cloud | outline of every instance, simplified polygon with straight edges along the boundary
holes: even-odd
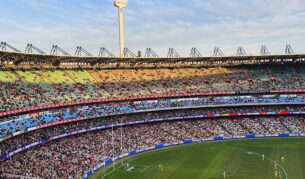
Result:
[[[169,47],[173,47],[184,56],[189,55],[190,50],[194,45],[205,55],[211,55],[214,46],[218,46],[228,55],[235,54],[237,46],[242,45],[251,54],[258,54],[261,45],[267,45],[270,51],[274,53],[283,53],[286,44],[290,43],[296,52],[305,52],[305,0],[178,0],[130,0],[128,7],[124,9],[126,45],[133,51],[140,50],[144,51],[146,47],[151,47],[161,56],[165,56]],[[3,9],[0,13],[0,22],[2,26],[0,30],[0,40],[9,42],[22,50],[29,41],[48,52],[52,44],[57,44],[73,55],[77,45],[81,45],[90,52],[97,54],[99,46],[106,46],[109,50],[118,54],[118,34],[117,11],[110,0],[93,0],[89,1],[73,0],[47,0],[43,1],[33,0],[23,0],[25,4],[20,3],[16,0],[12,0],[7,3],[2,3]]]

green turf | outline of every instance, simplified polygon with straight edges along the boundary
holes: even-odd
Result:
[[[117,161],[116,169],[112,173],[109,167],[107,171],[108,175],[104,178],[111,179],[166,179],[170,178],[175,179],[198,179],[196,178],[209,179],[223,178],[223,171],[229,171],[230,178],[239,179],[266,179],[275,178],[274,173],[274,161],[277,160],[279,164],[283,167],[286,172],[289,179],[305,179],[305,138],[272,138],[267,139],[261,139],[239,140],[203,143],[183,145],[151,151],[133,156],[125,161],[129,160],[129,166],[135,168],[130,171],[126,171],[120,164],[121,162]],[[101,179],[104,174],[104,169],[100,169],[89,179]],[[282,178],[286,178],[282,169],[277,169],[281,172]],[[262,160],[261,154],[265,154],[265,161]],[[283,164],[280,162],[283,155],[285,159]],[[163,172],[159,168],[159,164],[163,165]]]

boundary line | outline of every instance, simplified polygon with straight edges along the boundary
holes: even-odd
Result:
[[[216,142],[223,143],[230,141],[238,140],[234,138],[231,139],[229,139],[218,141],[213,141],[195,142],[188,144],[182,144],[169,146],[156,150],[155,149],[146,151],[143,153],[141,153],[135,154],[139,156],[132,157],[134,156],[127,156],[132,158],[131,159],[127,161],[133,161],[140,158],[154,154],[156,154],[164,151],[165,150],[174,150],[178,149],[182,146],[193,145],[205,143],[209,143]],[[243,138],[243,140],[257,140],[272,139],[276,139],[281,138],[281,137],[275,136],[271,136],[269,137],[259,137],[251,139]],[[109,166],[106,170],[106,174],[99,179],[103,179],[114,172],[118,169],[122,167],[122,165],[121,165],[108,173],[107,172],[108,169],[113,167],[111,166],[113,165],[107,165]],[[277,164],[281,169],[285,175],[285,179],[288,179],[288,176],[286,171],[284,167],[278,164]],[[305,138],[305,137],[301,136],[291,136],[287,137],[282,137],[283,138]],[[240,150],[247,152],[251,152],[252,151],[247,151],[240,148],[235,148],[231,146],[230,147],[235,149]],[[269,158],[271,162],[276,162],[270,158]],[[255,152],[253,152],[257,155],[259,155],[259,153]],[[123,159],[119,159],[118,161],[122,160]],[[103,166],[106,167],[108,166]],[[225,143],[224,145],[226,145]],[[266,156],[265,158],[267,158]]]
[[[266,159],[275,164],[281,169],[285,176],[285,179],[288,179],[288,176],[286,171],[284,167],[274,160],[270,158],[265,156]],[[238,148],[227,145],[228,146],[234,149],[239,150],[245,152],[249,154],[249,153],[253,153],[251,155],[253,154],[259,157],[261,157],[261,154],[257,152],[248,151],[241,148]]]

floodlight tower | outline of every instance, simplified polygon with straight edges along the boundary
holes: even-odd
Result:
[[[119,26],[119,30],[120,46],[120,57],[124,57],[124,39],[123,22],[123,8],[127,6],[128,0],[114,0],[114,4],[117,8],[118,7]]]

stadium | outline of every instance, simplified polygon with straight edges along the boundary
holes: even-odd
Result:
[[[100,48],[99,55],[93,55],[82,47],[78,45],[74,56],[54,44],[49,55],[33,44],[27,44],[25,52],[16,49],[12,43],[0,42],[0,178],[25,179],[70,179],[74,178],[103,179],[138,179],[173,178],[177,179],[194,178],[240,178],[267,179],[271,178],[298,179],[305,178],[305,53],[295,53],[289,44],[280,55],[270,54],[266,46],[262,46],[259,55],[248,55],[242,46],[238,47],[236,55],[225,56],[218,46],[212,56],[204,56],[194,47],[188,57],[181,57],[174,48],[170,48],[166,57],[161,57],[150,47],[143,52],[134,53],[124,46],[122,12],[128,1],[115,0],[114,2],[119,11],[120,37],[120,55],[116,56],[105,47]]]

